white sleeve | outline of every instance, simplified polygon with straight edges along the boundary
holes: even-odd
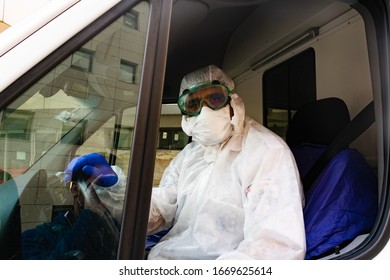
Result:
[[[181,155],[180,152],[172,161],[168,166],[163,175],[159,186],[153,188],[151,202],[149,217],[148,228],[148,233],[150,234],[172,225],[176,213],[177,205],[177,190],[179,174],[177,165],[180,161]]]

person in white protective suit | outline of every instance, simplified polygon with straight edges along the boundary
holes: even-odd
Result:
[[[164,173],[159,186],[153,189],[148,228],[149,234],[165,228],[173,227],[150,252],[147,259],[303,259],[305,255],[305,234],[302,210],[304,199],[298,171],[292,154],[283,140],[263,126],[245,115],[243,100],[234,91],[234,82],[218,67],[212,65],[186,75],[182,80],[178,105],[182,112],[182,127],[185,133],[192,137],[192,141],[174,158]]]

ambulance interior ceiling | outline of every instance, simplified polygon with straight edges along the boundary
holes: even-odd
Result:
[[[249,69],[252,64],[268,54],[293,38],[314,27],[319,27],[329,22],[352,8],[346,3],[350,1],[310,0],[217,0],[174,0],[172,15],[164,96],[165,102],[176,102],[181,79],[185,74],[203,66],[214,64],[222,68],[234,78]]]

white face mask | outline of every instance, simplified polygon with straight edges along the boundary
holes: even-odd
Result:
[[[205,146],[210,146],[222,143],[224,141],[230,136],[233,129],[231,122],[230,113],[230,106],[226,106],[220,109],[215,111],[205,106],[199,115],[195,117],[191,117],[183,116],[182,121],[182,129],[188,136],[192,136],[194,141],[199,143]]]

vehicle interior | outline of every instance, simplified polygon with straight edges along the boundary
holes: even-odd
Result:
[[[146,187],[158,187],[163,173],[169,163],[191,139],[181,129],[181,114],[176,104],[182,76],[202,67],[213,64],[223,69],[235,81],[235,90],[244,100],[247,115],[271,130],[286,141],[294,154],[305,189],[306,203],[304,211],[307,234],[311,238],[306,259],[345,259],[372,258],[379,249],[372,249],[381,236],[380,220],[387,195],[383,154],[383,120],[375,122],[375,117],[382,116],[381,106],[374,106],[382,102],[383,89],[378,89],[381,75],[377,75],[379,60],[374,54],[377,42],[372,34],[372,14],[366,1],[304,0],[174,0],[171,15],[162,98],[150,96],[156,105],[146,110],[140,105],[144,96],[148,49],[148,33],[151,26],[152,9],[147,1],[128,1],[95,22],[107,21],[96,29],[90,28],[64,48],[53,51],[48,57],[48,61],[28,72],[29,78],[18,80],[0,94],[6,97],[0,103],[0,190],[3,194],[0,199],[1,229],[0,235],[1,259],[19,259],[24,249],[20,242],[24,232],[53,221],[73,207],[73,199],[64,180],[64,170],[74,157],[95,153],[103,154],[109,163],[120,167],[127,184],[131,184],[130,173],[134,174],[135,162],[143,161],[135,152],[140,144],[137,135],[143,131],[141,127],[151,118],[148,112],[153,109],[158,112],[155,146],[147,149],[155,159],[148,172],[154,175]],[[120,207],[126,207],[138,198],[130,197]],[[127,227],[122,227],[121,238],[125,238]],[[330,229],[326,232],[316,230],[319,226]],[[343,220],[347,212],[354,220]],[[145,217],[149,213],[137,213]]]

